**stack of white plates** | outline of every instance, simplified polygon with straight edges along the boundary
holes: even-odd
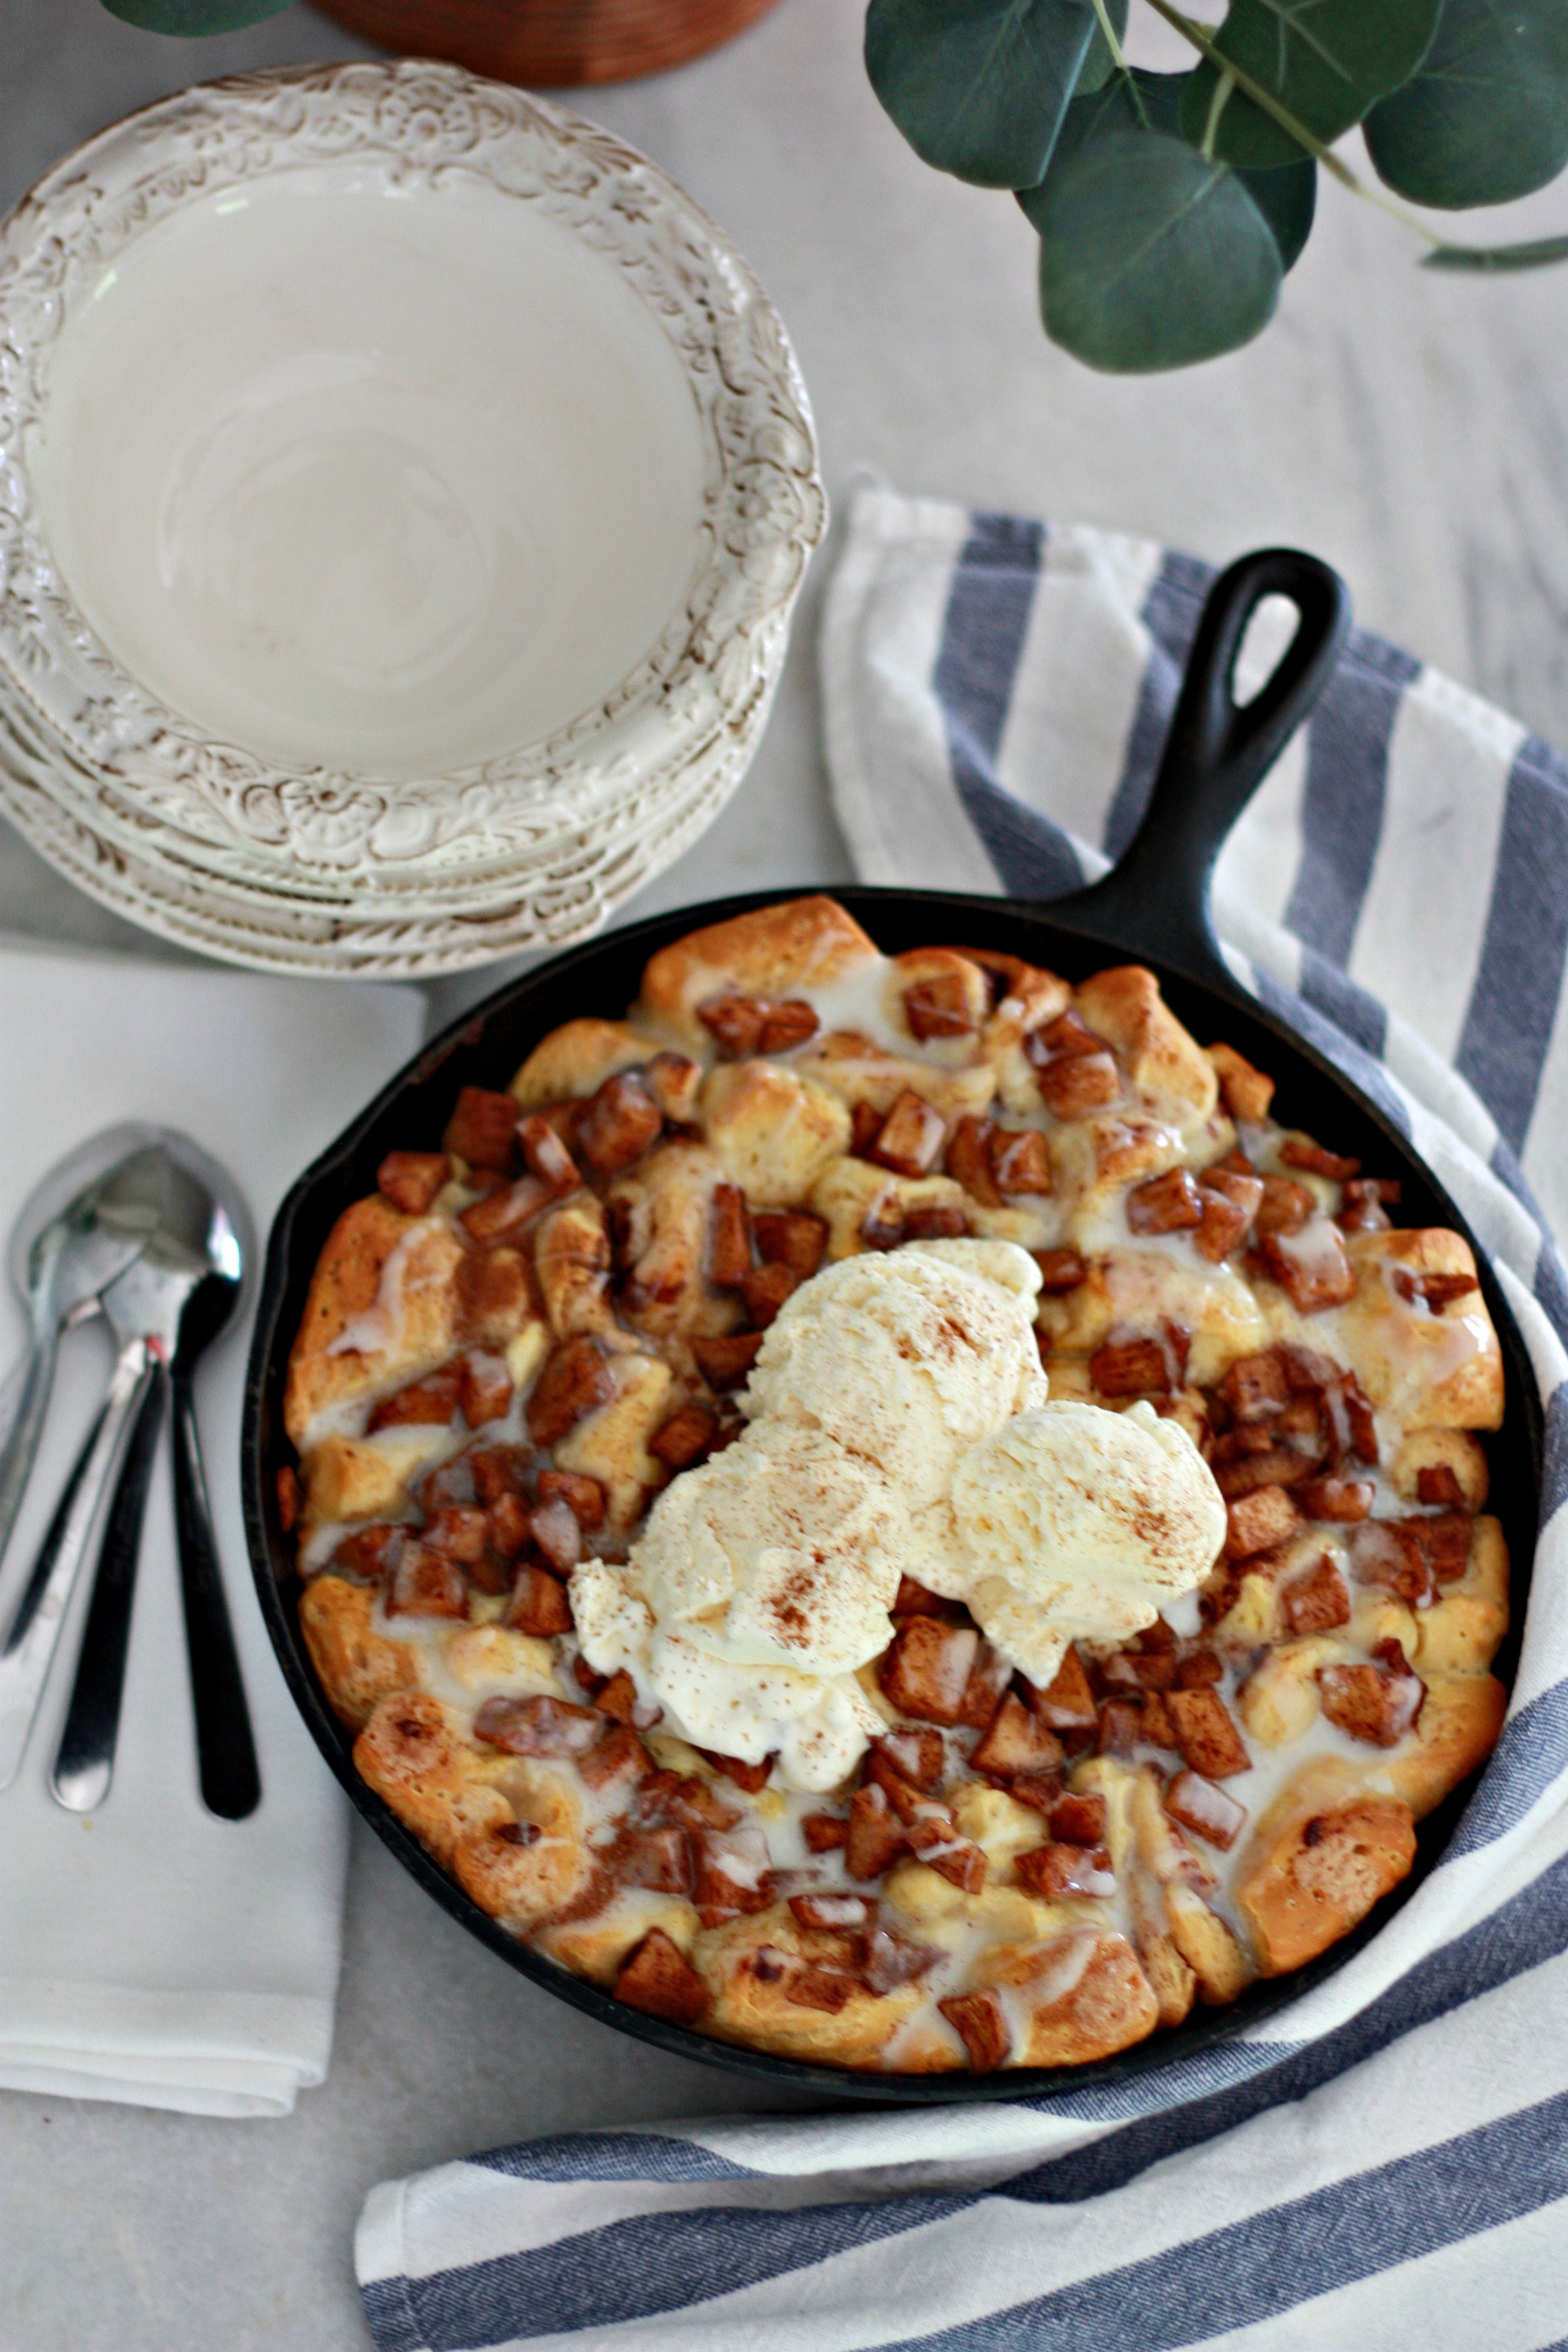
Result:
[[[584,934],[688,845],[734,791],[757,745],[781,667],[789,609],[826,520],[809,405],[782,325],[740,255],[663,173],[595,126],[514,89],[424,63],[262,73],[193,89],[110,129],[55,168],[0,229],[0,805],[47,858],[117,912],[181,942],[258,969],[357,976],[432,975]]]

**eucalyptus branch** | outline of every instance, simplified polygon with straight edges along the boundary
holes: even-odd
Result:
[[[1166,0],[1149,0],[1149,5],[1216,68],[1217,72],[1272,118],[1288,135],[1316,159],[1330,174],[1353,194],[1388,214],[1438,252],[1464,252],[1466,248],[1450,245],[1394,198],[1364,184],[1348,164],[1288,110],[1272,94],[1217,47],[1202,27]],[[1206,154],[1218,129],[1218,109],[1212,110],[1206,136]]]
[[[1149,5],[1210,63],[1221,78],[1209,112],[1201,152],[1212,162],[1219,119],[1231,89],[1239,89],[1273,120],[1348,191],[1394,218],[1430,247],[1427,265],[1475,270],[1530,267],[1539,258],[1558,257],[1549,248],[1561,247],[1568,253],[1568,240],[1545,240],[1540,247],[1523,247],[1489,250],[1454,243],[1437,234],[1396,198],[1367,184],[1253,78],[1218,49],[1205,27],[1166,0],[1149,0]]]

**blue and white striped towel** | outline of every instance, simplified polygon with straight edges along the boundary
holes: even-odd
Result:
[[[1222,2343],[1228,2352],[1568,2352],[1568,1283],[1530,1187],[1560,1225],[1568,1204],[1568,1007],[1560,1005],[1568,929],[1568,764],[1513,722],[1386,644],[1356,632],[1324,701],[1245,817],[1219,873],[1218,911],[1239,972],[1387,1104],[1490,1247],[1532,1354],[1548,1414],[1544,1520],[1521,1664],[1505,1734],[1445,1859],[1380,1936],[1327,1983],[1232,2043],[1042,2105],[1005,2096],[984,2106],[706,2123],[536,2140],[375,2189],[361,2221],[357,2262],[381,2352],[519,2346],[635,2352],[1147,2352]],[[1144,803],[1209,570],[1150,543],[875,493],[859,498],[825,614],[823,656],[829,756],[841,817],[866,879],[1048,898],[1100,871],[1128,838]]]

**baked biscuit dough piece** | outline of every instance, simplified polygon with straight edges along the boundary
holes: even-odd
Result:
[[[1191,1335],[1186,1376],[1189,1384],[1205,1388],[1218,1381],[1237,1358],[1258,1352],[1268,1345],[1269,1328],[1250,1287],[1232,1267],[1185,1264],[1176,1254],[1124,1246],[1090,1261],[1087,1278],[1067,1293],[1040,1297],[1036,1320],[1056,1352],[1087,1356],[1099,1348],[1117,1327],[1128,1332],[1156,1334],[1168,1320]]]
[[[1087,1025],[1113,1048],[1137,1094],[1161,1119],[1185,1135],[1202,1125],[1217,1108],[1218,1079],[1212,1064],[1163,1001],[1155,974],[1139,966],[1103,970],[1081,985],[1075,992],[1075,1007]]]
[[[714,1041],[698,1017],[698,1007],[726,994],[783,1000],[842,979],[858,964],[873,965],[881,960],[873,940],[839,904],[827,896],[814,896],[758,909],[691,933],[658,951],[645,966],[637,1012],[660,1032],[690,1050],[709,1051]]]
[[[411,1511],[407,1485],[429,1461],[448,1450],[450,1440],[446,1425],[412,1424],[392,1428],[367,1438],[329,1436],[310,1449],[301,1460],[307,1504],[299,1536],[306,1540],[321,1526],[369,1519],[403,1520]]]
[[[1387,1469],[1397,1496],[1411,1504],[1421,1500],[1421,1473],[1447,1472],[1453,1477],[1463,1509],[1476,1514],[1483,1510],[1490,1492],[1490,1474],[1485,1452],[1478,1439],[1465,1429],[1425,1428],[1410,1432],[1400,1443]]]
[[[1023,1048],[1023,1041],[1032,1031],[1061,1016],[1071,1002],[1071,989],[1060,976],[1016,959],[990,960],[993,974],[1005,968],[1003,991],[982,1032],[980,1058],[997,1072],[997,1101],[1009,1113],[1025,1118],[1040,1112],[1040,1097],[1036,1074]]]
[[[1136,1951],[1155,1997],[1160,2025],[1180,2024],[1190,2011],[1197,1995],[1197,1976],[1171,1935],[1164,1884],[1145,1851],[1149,1843],[1142,1804],[1136,1834],[1134,1822],[1134,1786],[1145,1778],[1154,1783],[1158,1805],[1158,1785],[1150,1766],[1132,1768],[1106,1755],[1077,1766],[1071,1780],[1074,1793],[1099,1793],[1106,1801],[1106,1825],[1103,1838],[1115,1878],[1126,1895]]]
[[[433,1695],[406,1689],[379,1702],[355,1743],[352,1758],[361,1775],[444,1866],[450,1867],[458,1841],[471,1832],[502,1826],[517,1819],[499,1783],[514,1766],[512,1758],[483,1755],[465,1736],[460,1717]]]
[[[713,1990],[712,2005],[701,2023],[705,2032],[800,2060],[860,2069],[878,2069],[892,2041],[923,2004],[926,1990],[918,1980],[879,1996],[856,1984],[835,2012],[790,2001],[786,1991],[792,1968],[832,1965],[831,1939],[800,1928],[783,1905],[700,1936],[693,1958]],[[934,2034],[913,2059],[901,2048],[898,2071],[925,2072],[963,2065],[962,2051],[947,2052]],[[782,1958],[787,1966],[778,1972],[771,1958],[758,1970],[756,1958],[764,1951]]]
[[[1071,1003],[1071,986],[1058,974],[1018,958],[981,950],[964,949],[957,951],[984,966],[991,974],[997,999],[985,1031],[984,1048],[987,1054],[1017,1041],[1044,1023],[1058,1017]]]
[[[420,1679],[417,1654],[410,1645],[388,1640],[371,1628],[375,1595],[371,1588],[325,1574],[307,1584],[299,1602],[299,1622],[308,1654],[330,1705],[342,1722],[357,1733],[382,1699],[417,1686]]]
[[[653,1049],[648,1039],[622,1022],[581,1018],[568,1022],[544,1037],[512,1078],[509,1089],[524,1115],[567,1099],[579,1099],[592,1095],[606,1079],[648,1060]]]
[[[1260,1973],[1270,1977],[1296,1969],[1322,1952],[1356,1925],[1409,1871],[1416,1854],[1413,1810],[1402,1799],[1369,1786],[1354,1767],[1336,1759],[1321,1759],[1306,1766],[1257,1823],[1231,1886],[1234,1900],[1251,1930]]]
[[[637,1330],[659,1340],[727,1333],[743,1318],[740,1305],[733,1292],[720,1292],[708,1282],[706,1271],[713,1199],[727,1172],[714,1154],[696,1142],[681,1139],[659,1146],[612,1183],[608,1196],[612,1213],[624,1222],[623,1258],[629,1276],[621,1291],[620,1312]]]
[[[1142,1766],[1131,1778],[1127,1809],[1138,1874],[1163,1896],[1163,1932],[1192,1973],[1198,1996],[1207,2005],[1222,2005],[1235,2000],[1256,1973],[1250,1960],[1225,1922],[1209,1907],[1198,1887],[1210,1884],[1207,1871],[1163,1805],[1163,1785],[1151,1766]]]
[[[606,1490],[607,1517],[612,1530],[625,1529],[641,1515],[652,1491],[666,1483],[668,1472],[647,1450],[647,1441],[669,1415],[673,1376],[669,1365],[659,1360],[638,1352],[612,1358],[610,1367],[614,1392],[608,1402],[581,1419],[554,1448],[556,1467],[596,1478]]]
[[[830,1263],[857,1254],[869,1246],[863,1230],[873,1211],[892,1214],[897,1211],[927,1207],[967,1209],[967,1196],[956,1179],[945,1176],[905,1179],[856,1157],[846,1156],[829,1161],[812,1188],[807,1205],[829,1225],[827,1257]]]
[[[967,1115],[981,1115],[988,1109],[997,1089],[997,1070],[986,1064],[954,1069],[887,1053],[857,1032],[834,1031],[810,1044],[796,1057],[794,1067],[815,1077],[849,1105],[866,1105],[885,1117],[904,1092],[912,1092],[927,1101],[949,1122]]]
[[[944,1066],[958,1066],[978,1057],[980,1037],[989,1012],[989,986],[983,968],[962,951],[940,947],[912,950],[892,959],[884,980],[883,996],[884,1014],[893,1031],[922,1047],[923,1053]],[[911,988],[934,984],[946,992],[954,1013],[968,1021],[968,1028],[957,1034],[918,1039],[909,1022],[905,999]]]
[[[717,1066],[703,1081],[697,1114],[708,1150],[724,1179],[739,1186],[752,1206],[788,1208],[800,1205],[823,1168],[849,1148],[852,1123],[846,1105],[826,1087],[767,1060],[752,1059]]]
[[[541,1217],[535,1239],[535,1270],[549,1325],[556,1340],[586,1333],[610,1339],[618,1332],[610,1297],[612,1251],[604,1209],[598,1198],[586,1191],[573,1194]]]
[[[1383,1768],[1385,1778],[1420,1820],[1485,1759],[1498,1741],[1507,1710],[1507,1691],[1490,1673],[1448,1675],[1428,1672],[1421,1668],[1426,1692],[1415,1729]]]
[[[1372,1404],[1396,1414],[1404,1431],[1497,1429],[1501,1425],[1505,1398],[1500,1350],[1480,1289],[1468,1291],[1437,1310],[1399,1297],[1396,1274],[1476,1276],[1474,1255],[1463,1237],[1444,1228],[1354,1233],[1346,1237],[1346,1249],[1356,1277],[1356,1292],[1338,1315],[1345,1348]],[[1310,1338],[1312,1318],[1303,1328]]]
[[[517,1934],[527,1934],[584,1893],[594,1872],[593,1858],[582,1837],[582,1816],[575,1792],[561,1773],[524,1762],[507,1773],[506,1817],[475,1823],[457,1835],[449,1864],[455,1877],[478,1906]],[[518,1824],[524,1825],[527,1843],[517,1837]]]
[[[353,1204],[337,1220],[318,1260],[290,1358],[284,1403],[286,1433],[302,1453],[317,1417],[330,1409],[371,1401],[421,1377],[450,1356],[456,1342],[459,1307],[456,1271],[465,1253],[462,1241],[444,1218],[405,1216],[377,1192]],[[340,1345],[352,1321],[362,1317],[368,1347]],[[392,1295],[382,1299],[383,1276]]]
[[[997,1946],[980,1958],[973,1971],[973,1983],[1010,1992],[1009,2009],[1022,2021],[1011,2054],[1011,2063],[1027,2065],[1070,2065],[1090,2063],[1145,2039],[1159,2021],[1159,2000],[1130,1941],[1114,1931],[1087,1925],[1042,1943]]]
[[[1065,1234],[1082,1246],[1103,1246],[1091,1238],[1096,1222],[1113,1212],[1124,1188],[1182,1164],[1185,1155],[1182,1139],[1173,1129],[1129,1107],[1059,1124],[1051,1138],[1055,1192],[1063,1210]]]
[[[699,1927],[695,1907],[682,1895],[631,1887],[612,1895],[607,1906],[591,1916],[547,1926],[538,1938],[542,1948],[563,1966],[598,1984],[612,1985],[633,1949],[652,1929],[660,1928],[688,1958]]]
[[[1474,1520],[1464,1576],[1437,1589],[1440,1596],[1432,1605],[1413,1612],[1416,1644],[1406,1653],[1424,1678],[1433,1675],[1479,1675],[1490,1665],[1509,1627],[1509,1555],[1500,1522],[1489,1515]]]

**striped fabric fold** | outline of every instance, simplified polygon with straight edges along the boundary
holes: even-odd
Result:
[[[1563,982],[1568,950],[1568,763],[1511,719],[1397,649],[1358,629],[1325,696],[1239,825],[1218,874],[1218,918],[1236,975],[1374,1093],[1458,1202],[1492,1258],[1527,1342],[1547,1416],[1542,1534],[1508,1725],[1442,1861],[1383,1931],[1329,1980],[1232,2041],[1048,2103],[998,2096],[985,2106],[695,2122],[529,2141],[373,2190],[356,2241],[363,2302],[381,2352],[1311,2352],[1333,2342],[1361,2352],[1568,2352],[1568,1279],[1551,1235],[1568,1212],[1568,1054]],[[1149,541],[874,492],[857,499],[825,611],[821,653],[828,752],[838,812],[864,879],[1048,899],[1095,876],[1126,845],[1145,807],[1210,568]],[[1245,692],[1280,643],[1265,610],[1240,667]]]

